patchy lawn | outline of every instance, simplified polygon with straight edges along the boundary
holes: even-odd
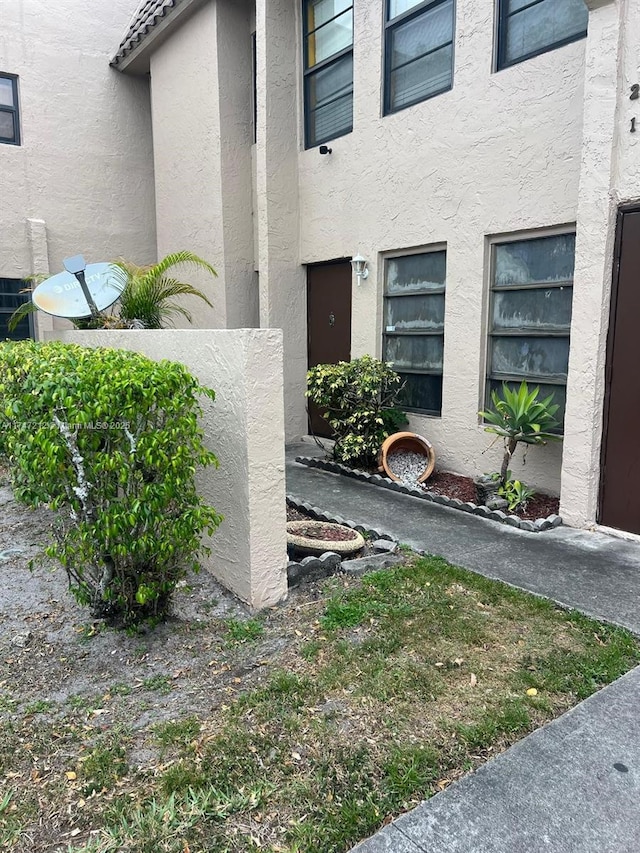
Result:
[[[251,618],[208,577],[199,576],[179,591],[175,618],[147,635],[118,634],[87,622],[87,615],[66,597],[62,572],[25,571],[26,554],[6,554],[0,564],[4,589],[0,611],[0,846],[18,853],[116,853],[123,850],[138,853],[242,853],[254,849],[285,853],[342,853],[396,815],[420,802],[640,662],[640,649],[631,634],[558,609],[547,602],[448,565],[442,559],[407,557],[407,564],[357,581],[340,577],[295,591],[287,603],[258,618]],[[0,553],[21,539],[39,548],[38,525],[46,519],[6,501],[0,535]],[[6,526],[18,510],[30,534]]]

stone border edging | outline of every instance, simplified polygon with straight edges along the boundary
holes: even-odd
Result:
[[[340,571],[353,576],[360,576],[367,572],[392,566],[404,560],[401,554],[385,553],[375,554],[342,562],[340,555],[330,550],[317,557],[309,556],[299,561],[289,560],[287,566],[288,585],[293,588],[303,581],[324,579]],[[319,521],[344,525],[374,540],[383,539],[397,544],[390,535],[355,523],[324,511],[288,494],[286,500],[287,505],[310,516]]]
[[[389,479],[379,474],[372,474],[356,469],[352,469],[340,463],[329,461],[315,457],[297,456],[294,461],[307,466],[338,474],[362,481],[384,488],[471,514],[529,532],[538,533],[550,530],[562,525],[562,518],[554,513],[546,518],[540,518],[533,521],[521,519],[514,515],[508,514],[500,510],[492,510],[485,506],[481,506],[471,502],[463,502],[458,499],[436,494],[417,488],[411,488]]]

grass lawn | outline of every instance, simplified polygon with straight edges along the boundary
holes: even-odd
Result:
[[[248,688],[241,683],[221,701],[190,706],[188,688],[170,719],[165,712],[174,688],[169,672],[143,680],[133,664],[118,683],[56,702],[23,686],[18,694],[0,671],[0,848],[31,853],[42,851],[169,853],[244,853],[253,849],[284,853],[341,853],[397,815],[419,803],[640,662],[640,647],[629,633],[556,608],[548,602],[453,567],[441,559],[409,557],[405,566],[372,574],[360,581],[332,578],[312,594],[300,595],[258,620],[218,620],[213,627],[230,673],[235,658],[285,636],[287,640]],[[213,686],[218,671],[215,659],[207,674]],[[183,641],[198,646],[198,633],[190,632]]]

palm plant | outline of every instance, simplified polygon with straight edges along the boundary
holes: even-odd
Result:
[[[183,305],[173,301],[180,296],[196,296],[212,307],[212,303],[202,291],[170,275],[172,269],[179,266],[189,266],[195,269],[205,270],[213,276],[217,276],[215,269],[206,261],[189,251],[179,251],[168,255],[155,265],[144,267],[122,260],[114,262],[114,274],[122,291],[119,300],[119,312],[121,320],[127,325],[132,324],[150,329],[157,329],[172,324],[177,315],[184,317],[188,322],[192,322],[192,315]]]
[[[507,384],[503,382],[501,394],[494,390],[491,395],[494,409],[478,413],[488,424],[484,429],[504,439],[504,454],[500,474],[500,484],[504,487],[509,476],[509,465],[518,443],[543,445],[549,440],[560,440],[562,436],[549,432],[560,423],[555,417],[559,408],[558,404],[553,403],[553,394],[542,400],[538,399],[540,388],[535,386],[531,391],[524,380],[517,390],[511,390]]]

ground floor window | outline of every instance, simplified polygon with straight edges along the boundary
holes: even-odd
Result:
[[[27,293],[21,293],[28,285],[23,279],[0,278],[0,341],[7,339],[21,340],[33,337],[32,320],[30,315],[21,320],[16,329],[10,332],[8,326],[9,319],[16,309],[29,298]]]
[[[560,407],[557,416],[563,423],[566,400],[566,386],[569,354],[575,247],[575,234],[564,234],[498,243],[493,246],[487,381],[485,406],[489,408],[491,391],[501,387],[503,380],[514,388],[523,380],[540,386],[542,397],[552,393]]]
[[[409,410],[440,416],[442,407],[442,388],[446,271],[446,251],[438,250],[387,258],[385,266],[383,357],[400,375],[405,384],[402,405]]]

